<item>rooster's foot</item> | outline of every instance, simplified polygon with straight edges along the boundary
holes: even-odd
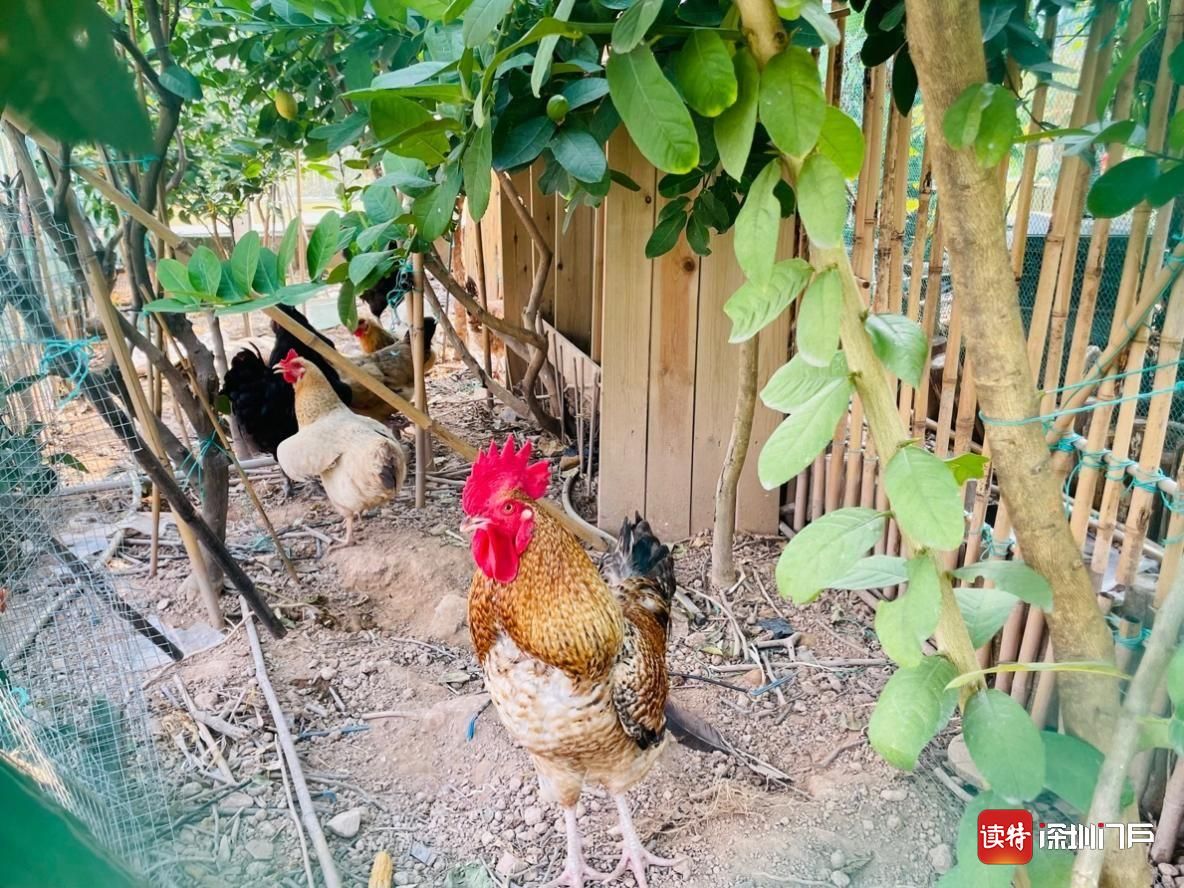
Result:
[[[578,826],[574,807],[564,809],[567,838],[567,856],[564,869],[558,878],[545,884],[542,888],[584,888],[585,881],[606,881],[613,878],[612,874],[602,873],[589,868],[583,856],[582,840]]]
[[[679,859],[669,859],[656,856],[646,849],[642,843],[633,824],[627,801],[622,794],[614,797],[618,808],[623,842],[622,858],[609,878],[616,879],[628,869],[633,873],[638,888],[648,888],[646,872],[647,867],[672,867],[679,863]]]

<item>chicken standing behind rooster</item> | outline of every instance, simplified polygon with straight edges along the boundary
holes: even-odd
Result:
[[[390,500],[398,493],[406,474],[406,453],[392,432],[380,422],[353,412],[344,403],[318,367],[292,350],[277,366],[285,381],[293,386],[299,431],[278,445],[277,459],[284,473],[298,482],[318,475],[329,500],[346,522],[345,546],[352,545],[354,522],[364,510],[376,507]]]
[[[499,716],[512,737],[532,755],[543,792],[562,806],[567,830],[566,866],[556,883],[581,888],[586,878],[614,878],[630,868],[640,888],[647,888],[646,867],[674,865],[646,851],[633,825],[625,793],[645,776],[658,756],[664,738],[668,687],[665,654],[670,605],[675,588],[670,550],[656,539],[645,520],[625,521],[615,550],[604,561],[608,585],[576,539],[536,505],[549,484],[549,467],[543,462],[530,463],[531,444],[517,451],[511,439],[499,453],[495,443],[479,455],[463,490],[464,531],[472,534],[471,550],[478,568],[470,588],[469,619],[474,647]],[[593,871],[585,864],[575,806],[586,780],[604,784],[617,804],[624,849],[617,869],[608,876]]]

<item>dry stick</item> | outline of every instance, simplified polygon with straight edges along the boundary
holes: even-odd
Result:
[[[424,298],[433,310],[441,327],[463,362],[476,378],[480,380],[487,391],[487,408],[492,414],[492,399],[494,395],[521,418],[530,419],[531,415],[527,404],[501,385],[492,374],[487,359],[485,368],[479,365],[466,344],[456,331],[451,319],[442,306],[431,287],[424,286]],[[483,334],[488,338],[489,332],[486,327]]]
[[[1011,250],[1013,272],[1017,281],[1022,278],[1024,257],[1026,251],[1035,178],[1042,140],[1036,140],[1028,144],[1025,151],[1015,212]],[[1032,119],[1028,129],[1030,135],[1041,131],[1049,87],[1049,79],[1038,83],[1033,93],[1031,111]],[[1053,46],[1056,34],[1057,10],[1053,6],[1051,11],[1046,13],[1042,38],[1047,46]]]
[[[483,229],[480,221],[476,221],[473,225],[475,258],[478,267],[475,281],[481,308],[488,313],[488,300],[486,271],[484,254]],[[488,392],[493,379],[492,358],[491,348],[492,341],[489,329],[483,325],[482,332],[483,367],[485,384]],[[492,394],[487,394],[486,402],[488,411],[492,417],[493,410]]]
[[[811,263],[817,268],[836,267],[842,284],[843,306],[840,325],[841,342],[856,389],[864,405],[877,452],[882,460],[886,460],[908,442],[908,433],[901,422],[893,392],[863,324],[866,309],[849,258],[841,247],[823,247],[811,242]],[[766,61],[786,46],[787,37],[777,11],[771,0],[738,0],[745,35],[759,63]],[[959,672],[970,672],[977,668],[977,662],[966,627],[946,575],[942,572],[941,611],[936,634],[943,650]],[[791,184],[796,181],[800,166],[796,159],[783,155],[783,164],[790,174]],[[964,700],[982,685],[978,683],[965,687],[963,695]],[[921,550],[906,536],[904,542],[909,550]]]
[[[1146,646],[1143,659],[1129,685],[1107,754],[1099,774],[1087,822],[1111,823],[1120,819],[1122,789],[1125,783],[1131,759],[1138,749],[1142,719],[1149,714],[1159,685],[1176,648],[1181,626],[1184,622],[1184,571],[1175,577],[1163,607],[1159,612]],[[1078,852],[1073,872],[1072,888],[1095,888],[1102,870],[1104,852],[1100,849],[1084,849]]]
[[[340,888],[341,882],[332,855],[320,826],[285,715],[269,679],[261,645],[247,602],[242,600],[243,617],[252,653],[257,681],[266,701],[274,722],[277,745],[281,755],[286,757],[290,775],[301,810],[303,823],[312,841],[327,888]]]
[[[508,173],[501,171],[499,175],[502,187],[514,211],[530,236],[534,249],[537,253],[535,271],[530,294],[522,316],[524,327],[535,332],[539,330],[539,310],[553,259],[553,251],[541,232]],[[547,362],[547,352],[537,348],[532,354],[523,381],[523,392],[531,411],[541,428],[562,438],[562,414],[557,421],[546,415],[539,404],[534,390],[536,381]]]
[[[154,483],[151,490],[151,528],[149,578],[157,576],[161,523],[161,492]],[[155,383],[152,393],[152,411],[158,422],[161,418],[163,406],[163,376],[155,365],[149,364],[153,374],[152,379]],[[150,335],[155,335],[158,349],[163,351],[163,325],[153,325]]]
[[[738,483],[742,474],[750,444],[757,395],[759,359],[759,336],[753,336],[741,344],[738,359],[737,388],[737,401],[728,443],[716,488],[715,511],[712,541],[711,580],[714,587],[725,587],[736,581],[733,546],[736,519]]]
[[[423,301],[425,285],[422,253],[415,253],[412,258],[414,279],[411,297],[411,337],[414,380],[414,403],[417,408],[427,416],[427,404],[424,374]],[[416,464],[415,469],[415,507],[422,510],[426,504],[426,474],[430,457],[430,441],[424,428],[417,427],[415,435]]]
[[[1151,860],[1156,863],[1166,863],[1173,859],[1181,823],[1184,818],[1184,759],[1178,759],[1165,789],[1163,806],[1157,826],[1156,836],[1151,849]]]
[[[426,430],[460,456],[470,462],[475,461],[478,449],[462,439],[449,429],[425,414],[385,386],[381,381],[362,371],[351,361],[283,312],[272,307],[263,310],[266,315],[320,355],[344,377],[364,387],[403,414],[419,427]],[[586,528],[573,521],[553,501],[538,500],[538,506],[579,538],[600,550],[608,548],[602,536],[589,533]]]
[[[302,864],[309,888],[317,888],[311,866],[306,839],[297,808],[293,799],[289,776],[284,756],[277,747],[277,760],[279,767],[287,804],[294,824],[300,847]]]

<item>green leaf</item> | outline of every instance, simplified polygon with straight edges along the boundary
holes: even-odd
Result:
[[[662,8],[662,0],[636,0],[618,19],[612,28],[612,52],[617,53],[628,53],[641,44]]]
[[[908,114],[914,105],[919,86],[916,70],[907,46],[902,47],[897,53],[893,64],[891,85],[894,104],[901,115]]]
[[[954,576],[960,579],[971,581],[979,578],[993,582],[995,586],[1024,601],[1046,610],[1051,610],[1053,603],[1051,588],[1043,576],[1022,562],[990,560],[977,562],[958,569],[953,572]]]
[[[862,166],[865,148],[865,142],[858,124],[836,107],[827,105],[824,121],[817,146],[819,152],[832,160],[846,178],[853,178],[858,175]]]
[[[202,88],[196,77],[189,71],[174,62],[160,72],[159,77],[160,84],[170,92],[185,100],[196,101],[202,99]]]
[[[1129,158],[1110,168],[1092,184],[1087,197],[1087,208],[1092,215],[1101,218],[1112,218],[1123,214],[1144,200],[1158,177],[1159,165],[1154,157],[1143,156]]]
[[[740,48],[733,57],[732,63],[737,84],[736,101],[714,120],[714,136],[721,162],[726,172],[738,182],[742,177],[748,160],[755,131],[760,80],[760,73],[755,60],[746,48]]]
[[[807,362],[801,354],[796,355],[774,373],[760,394],[761,399],[769,408],[782,413],[791,413],[806,403],[834,379],[847,377],[849,373],[844,353],[836,352],[827,367],[818,367]]]
[[[963,719],[963,730],[968,750],[975,764],[993,791],[1014,803],[1035,798],[1043,789],[1046,773],[1044,744],[1037,728],[1023,706],[1007,694],[994,689],[981,689],[966,704]]]
[[[236,244],[230,259],[230,269],[236,289],[240,292],[250,294],[259,258],[261,244],[259,232],[249,230]]]
[[[896,519],[903,533],[925,546],[940,550],[955,550],[960,546],[964,533],[964,513],[962,491],[944,461],[923,448],[911,444],[900,449],[889,461],[883,477],[883,482]]]
[[[956,482],[960,487],[970,480],[980,480],[985,477],[986,467],[990,461],[989,457],[969,452],[955,457],[945,459],[946,464],[953,474]]]
[[[916,667],[923,659],[922,646],[934,633],[940,616],[941,606],[941,581],[935,564],[931,556],[923,554],[912,557],[907,564],[908,586],[906,591],[895,599],[882,601],[875,615],[875,631],[885,653],[902,667]]]
[[[453,68],[455,63],[446,61],[435,60],[421,62],[380,74],[373,78],[370,83],[370,88],[374,90],[394,89],[421,84],[444,71]]]
[[[500,24],[513,5],[513,0],[474,0],[463,17],[462,34],[465,46],[470,47],[477,47],[484,43]]]
[[[221,281],[222,269],[220,261],[214,252],[203,244],[195,249],[190,259],[188,267],[188,276],[191,287],[206,296],[216,298]]]
[[[1107,106],[1116,93],[1120,81],[1146,47],[1160,32],[1164,25],[1156,18],[1131,42],[1125,46],[1120,57],[1109,69],[1107,75],[1097,96],[1095,105],[1097,120],[1105,119]],[[1131,36],[1128,30],[1127,39]]]
[[[607,171],[607,163],[604,151],[594,137],[586,131],[564,127],[551,141],[549,147],[556,160],[577,181],[588,183],[596,183],[603,179]]]
[[[348,264],[349,281],[356,286],[361,284],[377,269],[384,265],[389,268],[393,264],[392,251],[384,251],[380,252],[358,254],[351,258]]]
[[[1177,649],[1169,663],[1166,673],[1166,688],[1174,707],[1178,708],[1184,705],[1184,645]]]
[[[734,244],[737,261],[749,281],[758,284],[766,283],[772,274],[775,261],[781,221],[779,204],[774,194],[775,185],[781,181],[781,161],[775,158],[763,168],[751,185],[743,205],[736,218]]]
[[[775,574],[779,591],[799,605],[812,601],[833,582],[849,574],[859,560],[882,536],[886,523],[885,515],[870,508],[843,508],[815,519],[789,541],[779,558]]]
[[[1147,192],[1147,199],[1152,207],[1158,208],[1163,206],[1184,192],[1184,163],[1177,163],[1162,172]]]
[[[666,78],[648,46],[641,45],[627,53],[612,53],[607,63],[606,72],[612,100],[635,144],[649,162],[666,173],[685,173],[695,168],[699,161],[699,141],[690,113],[672,84]]]
[[[399,201],[393,189],[389,185],[376,182],[366,187],[363,192],[363,206],[367,217],[372,224],[380,224],[389,222],[396,218],[401,212]]]
[[[890,764],[907,772],[915,769],[922,751],[949,719],[956,704],[957,697],[944,689],[957,670],[944,656],[927,656],[916,667],[899,669],[889,680],[881,692],[869,722],[868,737],[872,747]]]
[[[419,237],[430,243],[443,235],[450,227],[462,182],[462,172],[459,164],[455,162],[446,167],[444,181],[414,201],[412,211],[417,223]]]
[[[608,81],[601,77],[587,77],[567,83],[560,94],[567,99],[569,112],[596,101],[609,93]]]
[[[425,162],[418,159],[399,156],[388,151],[384,153],[382,164],[385,174],[380,181],[392,185],[400,191],[412,197],[416,197],[433,187],[435,183],[429,176]]]
[[[326,287],[324,283],[315,280],[308,282],[286,286],[275,294],[283,304],[293,306],[301,304]]]
[[[1090,744],[1078,738],[1046,730],[1041,733],[1045,749],[1046,761],[1045,788],[1067,802],[1083,814],[1088,813],[1103,759],[1101,752]]]
[[[1045,662],[1023,663],[1006,663],[961,674],[950,683],[950,689],[958,688],[981,681],[988,676],[998,673],[1031,672],[1063,672],[1095,675],[1129,681],[1130,676],[1110,664],[1099,661],[1086,661],[1084,662]]]
[[[816,63],[808,51],[800,47],[791,46],[770,60],[765,67],[760,80],[759,110],[760,118],[775,145],[787,154],[803,158],[814,146],[820,135],[825,117],[826,103],[822,93]]]
[[[688,217],[685,211],[680,210],[666,215],[659,221],[647,242],[645,248],[645,256],[649,259],[654,259],[670,251],[676,244],[688,221]]]
[[[486,121],[484,125],[478,128],[470,145],[461,160],[465,193],[468,199],[469,216],[475,221],[480,222],[488,208],[491,190],[492,172],[492,131],[490,122]]]
[[[841,41],[841,35],[839,29],[830,15],[823,7],[820,0],[808,0],[800,6],[799,15],[810,24],[822,40],[829,46],[835,46]]]
[[[993,90],[988,104],[982,109],[978,131],[974,142],[976,157],[980,166],[987,168],[995,167],[1006,157],[1012,146],[1018,131],[1017,102],[1016,96],[1008,90],[1000,87]]]
[[[502,144],[498,145],[493,154],[493,167],[499,170],[510,170],[530,164],[537,158],[553,136],[556,128],[554,122],[545,116],[537,116],[515,125]]]
[[[1075,859],[1074,853],[1067,850],[1054,850],[1036,847],[1033,851],[1033,858],[1025,867],[1030,885],[1046,888],[1070,888],[1072,871]]]
[[[418,159],[433,166],[443,161],[449,150],[448,139],[431,112],[419,102],[393,92],[381,92],[370,103],[369,111],[372,128],[376,137],[384,144],[397,145],[397,154]]]
[[[979,132],[983,111],[990,102],[996,87],[992,84],[976,83],[966,88],[948,108],[942,124],[943,131],[950,146],[957,150],[969,147],[974,144]]]
[[[802,166],[795,190],[799,213],[811,242],[820,247],[829,248],[840,246],[843,242],[843,234],[848,210],[845,180],[842,172],[834,162],[824,155],[816,152],[810,155]]]
[[[549,74],[552,57],[560,35],[552,34],[543,37],[539,42],[531,75],[531,87],[533,95],[537,97],[541,96],[541,89]],[[559,0],[552,17],[559,22],[567,22],[576,0]]]
[[[851,572],[830,584],[830,588],[850,590],[879,589],[897,585],[908,581],[907,561],[901,556],[873,555],[862,559],[855,566]]]
[[[352,331],[356,329],[358,325],[357,300],[354,283],[352,280],[344,283],[338,292],[337,305],[339,320],[347,330]]]
[[[714,30],[697,30],[690,36],[676,55],[674,61],[674,76],[689,106],[704,117],[716,117],[736,102],[738,95],[738,83],[731,56],[721,37]],[[639,0],[639,5],[647,1]]]
[[[772,490],[794,477],[813,462],[831,441],[840,418],[846,414],[853,386],[845,376],[830,381],[812,398],[783,421],[764,444],[758,459],[758,478],[765,489]]]
[[[3,20],[4,48],[0,77],[0,107],[21,113],[35,126],[54,138],[73,144],[97,141],[137,155],[153,151],[152,130],[142,102],[137,97],[127,61],[116,55],[112,36],[113,22],[101,6],[90,0],[22,0],[4,4]]]
[[[870,314],[865,321],[865,328],[871,339],[876,356],[885,366],[902,380],[916,388],[920,386],[925,373],[928,344],[924,333],[920,326],[903,315],[890,314]]]
[[[798,295],[807,282],[812,270],[803,259],[791,259],[776,263],[766,284],[758,284],[751,281],[741,286],[725,303],[724,310],[733,323],[729,342],[738,343],[750,338],[776,319]]]
[[[298,246],[299,235],[303,222],[301,218],[295,216],[287,227],[277,250],[277,273],[281,287],[286,281],[286,275],[293,262]]]
[[[1176,47],[1169,57],[1169,66],[1172,78],[1177,84],[1184,84],[1184,43]]]
[[[270,250],[266,248],[261,248],[255,273],[252,279],[252,287],[256,292],[269,295],[275,293],[281,286],[278,274],[276,255]]]
[[[184,293],[202,292],[196,289],[184,264],[175,259],[169,258],[163,258],[158,261],[156,271],[158,280],[163,290],[168,293]]]
[[[809,363],[819,367],[829,367],[838,347],[840,318],[842,310],[841,281],[838,270],[832,267],[824,270],[814,277],[802,298],[796,328],[796,334],[799,353]]]
[[[958,587],[953,591],[974,647],[981,647],[993,638],[1000,630],[1018,603],[1015,598],[1001,589],[987,588]]]
[[[385,245],[391,240],[390,236],[395,226],[390,222],[367,227],[354,237],[354,248],[363,251],[370,251],[377,245]]]
[[[975,796],[967,805],[958,824],[956,846],[957,866],[945,874],[937,883],[938,888],[1011,888],[1016,867],[1012,865],[989,865],[981,863],[977,856],[979,832],[978,819],[982,811],[1015,807],[988,789]],[[1040,888],[1046,888],[1042,883],[1031,883]]]
[[[337,252],[341,220],[340,216],[333,212],[328,212],[321,218],[310,237],[307,249],[307,265],[310,278],[317,279],[325,269],[331,259]]]

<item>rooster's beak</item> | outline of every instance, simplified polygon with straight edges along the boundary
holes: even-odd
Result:
[[[461,522],[459,530],[466,535],[471,535],[477,531],[484,528],[489,524],[488,519],[478,516],[468,516]]]

